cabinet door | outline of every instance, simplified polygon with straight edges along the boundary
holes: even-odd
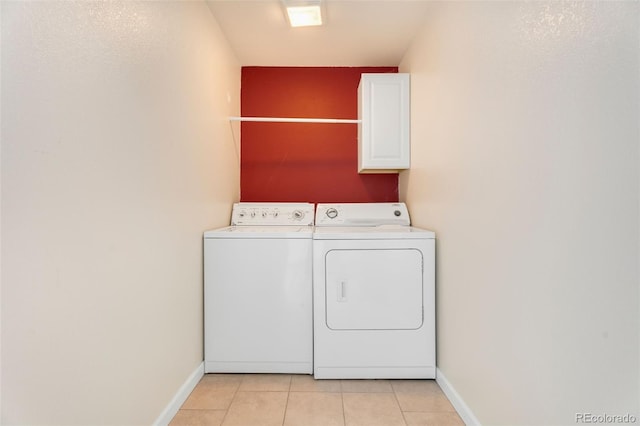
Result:
[[[358,126],[358,145],[359,173],[390,173],[409,168],[410,162],[410,140],[409,136],[410,114],[410,83],[409,74],[376,74],[364,73],[361,77],[358,93],[358,112],[360,122]]]

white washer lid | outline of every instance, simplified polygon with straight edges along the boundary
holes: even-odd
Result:
[[[296,238],[301,239],[305,238],[312,239],[313,227],[309,226],[229,226],[227,227],[206,231],[204,231],[204,239],[291,239]]]
[[[355,239],[359,240],[370,239],[435,239],[435,232],[410,226],[383,225],[374,227],[316,227],[313,238],[319,240],[350,240]]]

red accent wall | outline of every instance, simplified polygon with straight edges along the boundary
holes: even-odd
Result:
[[[398,202],[398,174],[357,174],[357,124],[269,123],[242,122],[241,130],[241,201],[250,202]],[[241,85],[241,116],[357,119],[357,89],[361,72],[398,72],[397,67],[243,67]]]

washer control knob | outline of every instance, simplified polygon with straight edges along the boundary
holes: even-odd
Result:
[[[267,211],[263,211],[262,213],[262,217],[265,218],[266,218],[268,214]]]
[[[246,212],[244,211],[240,211],[238,215],[241,219],[242,218],[246,215]]]
[[[255,211],[251,211],[250,217],[251,216],[253,219],[256,215],[256,212]]]
[[[337,209],[333,208],[329,208],[326,212],[326,216],[332,219],[336,218],[338,216],[338,212]]]
[[[294,210],[292,214],[294,219],[296,220],[300,220],[303,219],[305,215],[304,211],[300,210]]]
[[[399,210],[395,210],[394,213],[395,216],[397,217],[401,216],[401,211]]]
[[[278,211],[274,211],[272,214],[273,217],[276,218],[278,217],[279,213]]]

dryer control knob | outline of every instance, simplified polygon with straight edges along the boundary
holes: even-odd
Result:
[[[329,218],[333,219],[337,217],[338,215],[338,211],[334,208],[329,208],[326,212],[326,214]]]
[[[293,217],[295,220],[299,220],[303,219],[305,215],[304,211],[300,210],[296,210],[294,211],[293,212]]]
[[[395,210],[394,213],[395,216],[397,217],[401,216],[401,211],[399,210]]]

